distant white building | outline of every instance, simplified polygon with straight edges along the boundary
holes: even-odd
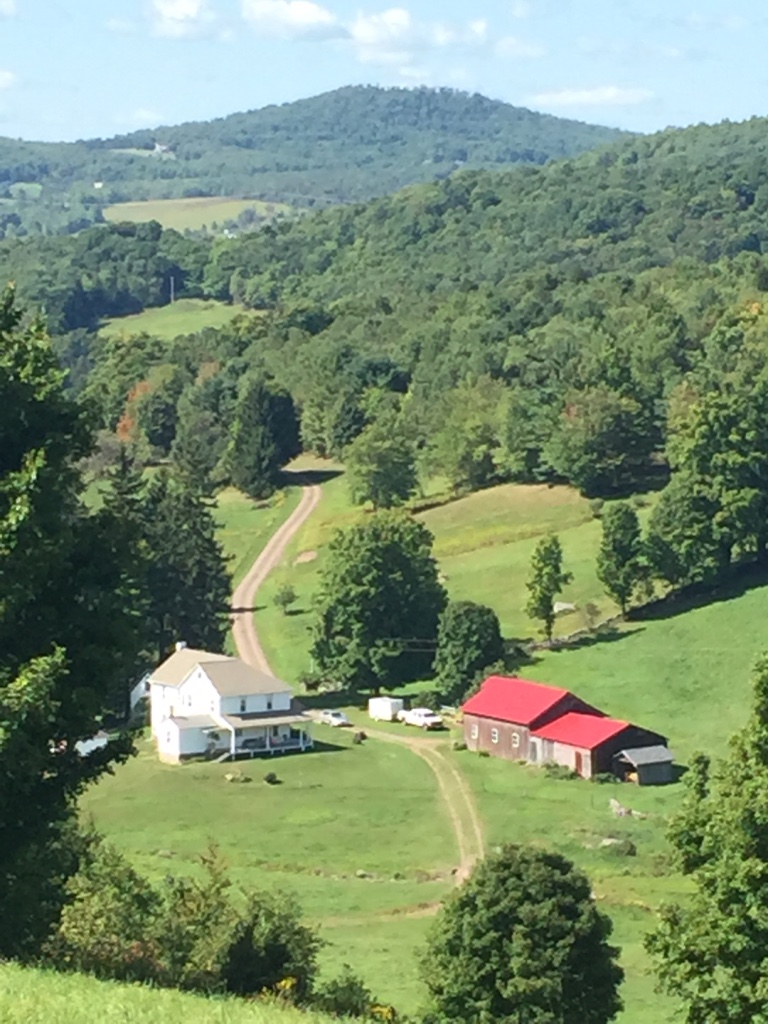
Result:
[[[174,763],[195,755],[224,756],[271,754],[287,751],[302,751],[311,748],[310,719],[294,699],[289,685],[232,657],[189,648],[179,645],[178,649],[149,676],[149,685],[151,730],[161,760]]]

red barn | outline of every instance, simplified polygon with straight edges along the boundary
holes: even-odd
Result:
[[[641,750],[656,751],[655,762],[664,754],[655,773],[645,770],[647,781],[669,781],[673,763],[664,737],[626,722],[610,718],[567,690],[512,677],[491,676],[482,685],[480,690],[463,705],[464,737],[468,750],[487,752],[495,756],[532,763],[556,763],[569,768],[586,778],[591,778],[600,773],[615,771],[626,775],[625,751],[637,756]]]
[[[582,712],[588,715],[602,716],[601,712],[593,708],[566,690],[513,677],[491,676],[482,685],[481,690],[463,705],[464,739],[468,749],[475,751],[483,750],[496,756],[512,760],[524,760],[534,762],[551,760],[550,751],[534,734],[537,729],[569,712]]]

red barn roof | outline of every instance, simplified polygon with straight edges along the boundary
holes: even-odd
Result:
[[[628,727],[629,722],[577,712],[569,712],[534,731],[533,736],[577,747],[593,750]]]
[[[462,708],[462,712],[520,725],[529,726],[568,694],[567,690],[521,679],[516,677],[491,676],[482,683],[481,690],[467,701]]]

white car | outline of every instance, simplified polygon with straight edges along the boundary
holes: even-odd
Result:
[[[322,723],[335,727],[350,726],[350,721],[344,712],[333,710],[324,710],[320,712],[318,720]]]
[[[398,719],[400,722],[427,730],[434,729],[438,729],[443,727],[443,718],[428,708],[412,708],[398,712]]]

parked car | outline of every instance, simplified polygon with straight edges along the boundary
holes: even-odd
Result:
[[[342,727],[351,725],[350,721],[344,712],[326,709],[320,712],[319,719],[320,722],[334,727]]]
[[[399,711],[398,718],[400,722],[427,730],[434,729],[439,729],[443,727],[443,720],[441,716],[427,708],[413,708]]]

